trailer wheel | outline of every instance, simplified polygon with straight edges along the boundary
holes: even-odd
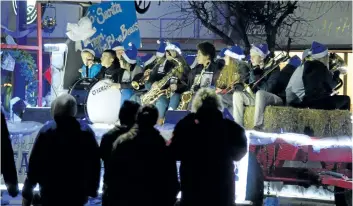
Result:
[[[352,206],[352,190],[347,189],[338,187],[335,187],[334,189],[335,195],[334,193],[335,201],[335,205],[338,206]]]

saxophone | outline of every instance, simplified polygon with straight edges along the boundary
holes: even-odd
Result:
[[[195,87],[201,84],[201,79],[203,75],[206,70],[207,69],[203,69],[201,73],[195,80],[190,90],[182,93],[181,98],[180,104],[178,105],[177,110],[187,110],[188,104],[190,103],[195,92]]]
[[[170,78],[179,73],[180,74],[182,74],[183,68],[183,67],[180,61],[175,58],[172,59],[172,60],[177,62],[177,66],[176,66],[169,72],[160,80],[157,82],[155,86],[151,86],[153,87],[145,94],[141,96],[141,103],[144,105],[148,104],[152,104],[160,97],[165,94],[168,97],[166,98],[170,98],[171,94],[172,93],[170,88],[165,89],[161,89],[167,84],[170,79]]]

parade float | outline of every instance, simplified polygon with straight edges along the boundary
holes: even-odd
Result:
[[[249,151],[243,159],[236,163],[236,203],[241,204],[251,204],[256,205],[263,200],[264,196],[271,197],[276,197],[280,196],[298,198],[319,199],[334,201],[338,206],[350,205],[352,197],[352,114],[348,111],[330,111],[306,109],[298,109],[286,107],[266,107],[263,131],[252,131],[254,108],[247,107],[244,120],[249,144]],[[29,95],[25,102],[30,103],[33,95],[37,96],[37,104],[31,104],[38,110],[49,110],[42,106],[42,75],[37,75],[43,73],[42,62],[43,43],[41,38],[42,34],[42,23],[41,4],[37,3],[37,8],[37,46],[32,46],[9,44],[1,44],[1,49],[7,51],[1,55],[9,54],[18,61],[19,58],[26,62],[22,67],[28,77],[28,83],[38,81],[38,87],[28,87],[27,91]],[[44,122],[32,121],[15,122],[10,119],[8,125],[11,135],[19,181],[21,189],[26,175],[29,155],[37,134]],[[91,127],[95,132],[98,142],[100,142],[101,136],[115,125],[100,120],[106,119],[99,110],[89,109],[85,115],[92,117]],[[75,31],[75,26],[71,25],[68,29],[68,34],[76,47],[78,42],[85,44],[94,44],[98,53],[109,47],[108,45],[99,45],[100,35],[88,32],[88,36],[83,37],[69,31]],[[166,140],[170,140],[175,124],[186,112],[170,112],[170,119],[167,118],[165,124],[157,127]],[[57,77],[53,67],[50,75],[53,87],[52,91],[65,92],[62,83],[61,77]],[[68,51],[67,47],[53,46],[47,45],[53,55],[68,56],[68,62],[73,56],[67,55]],[[38,58],[36,67],[25,52],[27,50],[36,51]],[[88,103],[93,105],[106,99],[111,95],[103,93]],[[114,5],[111,11],[122,14],[121,7]],[[127,36],[123,35],[117,37],[126,45],[130,40],[125,41]],[[136,27],[132,21],[129,29],[125,31],[133,33]],[[86,102],[93,90],[89,90],[86,95]],[[10,92],[10,81],[4,87]],[[232,119],[231,115],[225,111],[225,117]],[[1,189],[5,191],[5,185],[1,181]],[[82,28],[78,22],[76,31]],[[91,36],[93,41],[84,41]],[[100,200],[91,200],[93,205]],[[102,19],[96,18],[100,23],[104,23]],[[297,186],[305,189],[296,190]],[[53,22],[48,19],[44,22]],[[112,105],[107,105],[108,110]],[[91,24],[89,31],[93,29]],[[62,70],[58,70],[60,75]]]

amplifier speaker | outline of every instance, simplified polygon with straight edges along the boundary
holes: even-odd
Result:
[[[50,120],[52,120],[51,112],[51,108],[49,107],[27,107],[23,115],[22,121],[33,121],[38,122],[43,124]]]

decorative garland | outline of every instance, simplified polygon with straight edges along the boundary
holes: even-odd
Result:
[[[14,50],[3,50],[2,57],[6,57],[9,55],[15,60],[16,64],[20,66],[20,73],[25,79],[26,86],[25,87],[26,91],[25,94],[25,98],[26,102],[32,106],[36,106],[37,104],[37,94],[38,80],[37,78],[38,74],[37,66],[31,54],[23,50],[20,50],[16,49]],[[1,66],[2,65],[5,58],[2,58],[1,62]]]

